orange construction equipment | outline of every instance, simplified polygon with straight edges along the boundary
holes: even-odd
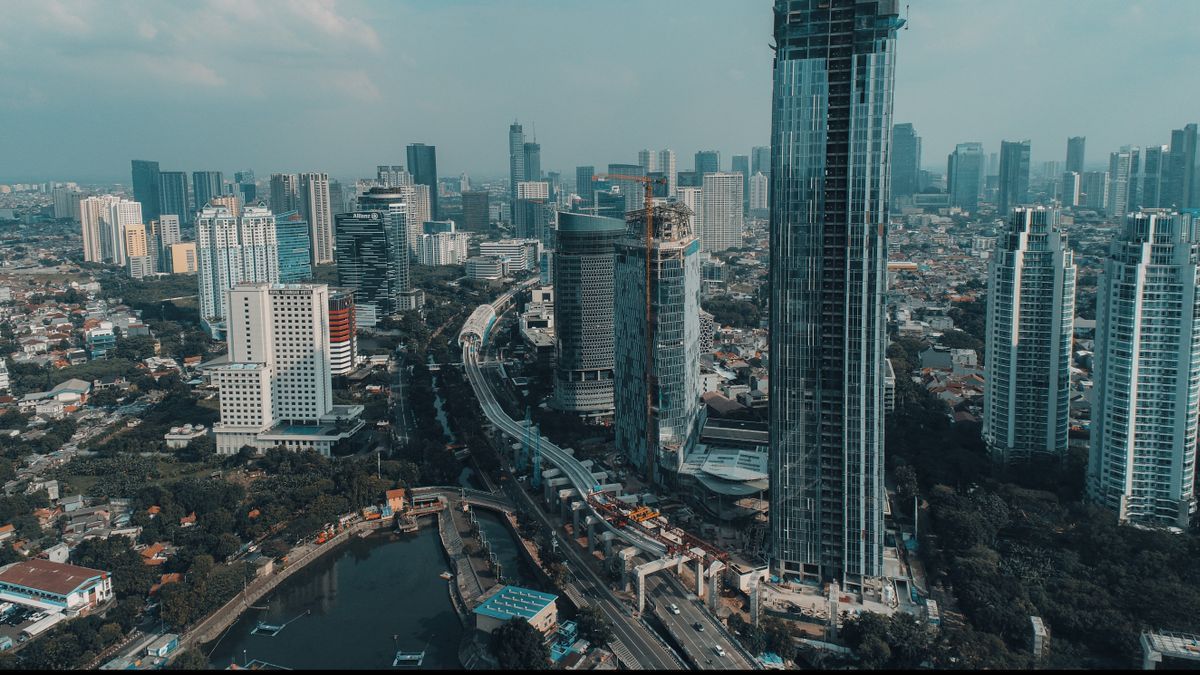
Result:
[[[654,323],[651,281],[652,254],[654,233],[653,224],[653,188],[654,184],[667,185],[666,178],[617,174],[603,174],[594,176],[592,181],[613,180],[622,180],[642,183],[644,193],[645,225],[645,310],[646,332],[646,360],[645,377],[647,389],[646,402],[646,431],[647,439],[645,463],[645,477],[648,482],[653,483],[653,467],[656,442],[652,421],[653,401],[656,378],[654,368]]]

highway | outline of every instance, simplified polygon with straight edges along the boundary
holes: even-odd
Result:
[[[757,662],[748,660],[739,647],[717,622],[711,613],[701,606],[695,595],[686,593],[677,578],[667,577],[673,572],[663,571],[646,577],[647,594],[653,597],[655,604],[655,614],[665,625],[683,649],[687,657],[701,669],[722,669],[753,670],[759,667]],[[681,612],[677,615],[668,609],[673,602]],[[715,652],[714,646],[720,646],[724,651],[724,656],[720,656]],[[698,623],[705,628],[699,632],[694,626]]]

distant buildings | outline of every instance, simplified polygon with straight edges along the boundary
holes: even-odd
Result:
[[[1064,169],[1066,172],[1083,173],[1085,156],[1086,141],[1085,137],[1080,136],[1078,137],[1069,137],[1067,145],[1066,159]]]
[[[562,213],[559,220],[558,243],[554,267],[556,350],[555,390],[553,405],[560,410],[595,416],[611,414],[613,410],[614,344],[613,321],[614,245],[625,233],[626,225],[624,220],[574,213]]]
[[[651,308],[646,308],[646,211],[629,213],[627,233],[617,241],[614,272],[615,396],[614,416],[616,447],[642,475],[660,485],[674,484],[674,477],[698,438],[703,417],[699,366],[700,318],[700,244],[689,224],[689,213],[682,204],[653,207],[654,237],[650,254]],[[647,336],[647,317],[653,317],[653,331]]]
[[[1075,308],[1075,267],[1073,253],[1066,245],[1066,236],[1058,226],[1057,209],[1018,207],[1009,215],[1007,228],[999,237],[990,262],[986,330],[986,370],[984,400],[983,437],[993,457],[1003,462],[1028,459],[1040,455],[1065,459],[1068,443],[1071,351]]]
[[[1026,204],[1029,200],[1030,152],[1030,141],[1001,141],[997,206],[998,213],[1005,218],[1014,207]]]
[[[983,184],[984,172],[984,155],[982,144],[975,142],[957,144],[954,152],[949,155],[947,172],[948,190],[951,205],[958,207],[970,213],[975,213],[978,209],[979,194]]]
[[[731,159],[731,172],[741,174],[743,181],[743,192],[742,196],[743,204],[743,212],[748,211],[749,207],[750,185],[750,159],[748,155],[733,155]]]
[[[169,250],[171,246],[181,241],[181,235],[180,216],[172,214],[162,214],[157,221],[151,221],[153,235],[149,244],[152,256],[155,262],[155,267],[158,272],[172,272]]]
[[[332,212],[330,198],[330,189],[328,175],[324,173],[307,173],[300,175],[298,188],[300,212],[309,225],[312,250],[311,261],[314,266],[333,262],[334,237]]]
[[[199,259],[199,305],[201,320],[210,334],[217,339],[223,338],[227,316],[225,298],[228,291],[238,284],[256,282],[277,283],[279,278],[278,255],[274,214],[262,204],[244,208],[241,216],[236,216],[225,206],[206,207],[199,212],[197,220],[197,247]]]
[[[509,143],[510,165],[509,183],[510,187],[510,222],[515,222],[516,215],[515,213],[517,201],[517,183],[527,180],[525,161],[525,144],[523,128],[518,122],[514,121],[509,130]]]
[[[1197,434],[1197,402],[1200,398],[1200,251],[1191,216],[1163,211],[1130,213],[1105,262],[1097,297],[1095,395],[1087,485],[1090,500],[1115,512],[1120,522],[1187,528],[1196,511],[1195,489]]]
[[[276,214],[276,236],[278,255],[279,283],[297,283],[312,280],[311,253],[312,249],[310,241],[311,231],[308,223],[298,211],[292,211]]]
[[[892,139],[891,164],[891,195],[893,199],[911,196],[920,190],[921,137],[917,135],[912,123],[894,124]]]
[[[195,273],[199,270],[197,250],[195,242],[180,242],[169,246],[169,259],[171,267],[170,272],[174,274],[189,273]]]
[[[227,294],[227,302],[237,310],[229,313],[228,333],[229,363],[212,369],[212,378],[218,387],[221,419],[214,427],[218,454],[235,454],[247,446],[259,451],[279,446],[290,450],[313,449],[328,457],[334,445],[362,429],[361,406],[334,406],[332,394],[328,287],[322,284],[292,284],[245,283],[235,285]]]
[[[297,174],[272,174],[269,181],[270,207],[275,213],[286,213],[300,210],[299,187],[299,182]]]
[[[767,176],[762,173],[755,173],[750,179],[749,209],[751,214],[759,217],[769,209],[769,180]]]
[[[112,262],[111,243],[106,247],[102,242],[106,232],[112,227],[108,224],[111,214],[111,206],[120,199],[111,195],[96,196],[86,197],[80,201],[80,220],[82,233],[84,261],[97,263]],[[105,252],[106,248],[109,254],[106,259]]]
[[[214,198],[222,195],[222,173],[218,171],[194,171],[192,175],[193,193],[195,200],[195,210],[199,211],[208,204]]]
[[[699,213],[699,236],[702,249],[706,252],[719,252],[729,248],[741,246],[744,223],[742,209],[742,197],[743,181],[741,175],[734,173],[706,173],[703,178],[703,185],[700,195],[701,203]]]
[[[131,278],[140,279],[156,272],[150,255],[145,225],[138,223],[129,223],[124,229],[127,270]]]
[[[132,160],[132,184],[134,200],[142,205],[143,214],[146,219],[157,219],[160,214],[160,170],[158,161]]]
[[[720,155],[719,151],[714,150],[696,151],[694,159],[694,171],[698,179],[702,179],[703,175],[709,173],[717,173],[721,171],[720,164]]]
[[[180,171],[169,171],[159,173],[160,215],[172,215],[177,216],[182,224],[190,225],[193,220],[194,213],[189,204],[188,176],[186,172]]]
[[[423,225],[424,232],[420,237],[418,251],[418,262],[423,265],[435,266],[444,265],[459,265],[464,264],[468,256],[469,235],[457,231],[454,221],[429,221]]]
[[[1197,173],[1197,124],[1193,123],[1171,132],[1169,152],[1165,175],[1161,205],[1172,208],[1200,208],[1200,177]]]
[[[464,191],[462,195],[463,221],[463,230],[470,232],[486,232],[490,230],[489,207],[489,194],[485,191]]]
[[[408,168],[411,172],[413,183],[426,186],[429,192],[430,220],[440,220],[438,200],[438,190],[436,160],[436,147],[422,143],[414,143],[407,146],[407,154]]]
[[[1140,161],[1140,148],[1133,146],[1124,146],[1117,152],[1110,153],[1106,210],[1109,216],[1116,218],[1122,218],[1136,207],[1138,191],[1136,177],[1139,170]]]

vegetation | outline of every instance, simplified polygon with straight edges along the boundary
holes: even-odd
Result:
[[[534,670],[549,670],[549,651],[544,642],[542,635],[527,622],[521,619],[514,619],[508,621],[492,633],[491,650],[496,657],[502,669],[513,671]]]
[[[714,316],[714,322],[721,326],[732,326],[736,328],[758,328],[762,317],[761,308],[752,302],[721,297],[716,297],[703,301],[703,308]]]
[[[613,638],[612,622],[595,606],[586,606],[579,609],[577,617],[579,636],[594,645],[603,645]]]

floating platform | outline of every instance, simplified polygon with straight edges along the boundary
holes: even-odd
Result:
[[[448,571],[443,571],[439,576],[443,579],[448,581],[449,580],[453,579],[453,574]]]
[[[394,658],[393,667],[420,667],[423,663],[425,655],[425,651],[417,652],[411,652],[397,651]]]
[[[260,621],[251,632],[252,634],[273,637],[283,630],[284,625],[274,624],[270,624]]]

